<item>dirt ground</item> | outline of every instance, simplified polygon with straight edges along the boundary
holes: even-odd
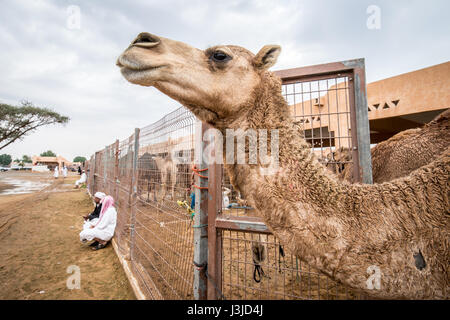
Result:
[[[0,299],[136,299],[118,259],[111,245],[102,250],[94,251],[87,245],[80,242],[79,237],[83,222],[82,216],[92,211],[93,205],[85,189],[73,190],[74,183],[79,176],[72,173],[66,178],[53,179],[50,174],[15,172],[0,173]],[[18,195],[1,195],[2,191],[11,187],[1,181],[6,178],[48,182],[52,184],[38,192]],[[68,289],[66,282],[74,273],[67,273],[67,268],[74,265],[79,267],[81,278],[80,289]]]

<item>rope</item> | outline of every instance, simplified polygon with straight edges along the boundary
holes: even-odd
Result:
[[[228,209],[245,209],[250,210],[254,209],[252,207],[244,206],[234,205],[234,203],[232,203],[228,205],[227,208]]]
[[[208,190],[208,187],[200,187],[194,184],[192,186],[195,188],[202,190]]]
[[[262,276],[265,276],[265,274],[261,266],[260,265],[255,263],[254,265],[255,265],[253,276],[255,282],[258,283],[262,280]],[[257,278],[257,274],[259,278],[258,280]]]
[[[191,227],[193,228],[200,228],[208,226],[208,224],[200,224],[202,225],[197,225]]]
[[[208,168],[202,169],[198,169],[194,164],[192,168],[191,168],[195,175],[199,176],[201,178],[208,179],[208,176],[201,175],[199,172],[203,172],[208,170]],[[200,187],[194,184],[192,186],[200,190],[208,190],[208,187]]]
[[[193,170],[194,174],[202,178],[207,179],[208,179],[208,176],[206,176],[199,174],[199,172],[203,172],[208,170],[208,168],[202,169],[197,169],[195,165],[192,168],[192,172]]]
[[[296,271],[297,269],[296,277],[296,281],[299,282],[300,281],[298,269],[298,259],[296,256]]]
[[[200,169],[197,168],[196,165],[193,165],[192,170],[195,172],[203,172],[208,170],[208,168]]]
[[[280,243],[279,246],[279,252],[278,261],[279,269],[279,273],[281,273],[281,256],[283,259],[283,263],[284,261],[284,259],[285,255],[283,247],[282,247]]]

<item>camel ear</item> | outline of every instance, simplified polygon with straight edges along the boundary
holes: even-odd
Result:
[[[268,69],[273,66],[276,62],[279,55],[281,51],[281,47],[277,45],[267,45],[262,48],[254,58],[253,63],[257,68],[262,69]]]

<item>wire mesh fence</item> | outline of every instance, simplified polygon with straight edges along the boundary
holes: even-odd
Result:
[[[130,258],[134,275],[149,298],[158,299],[192,299],[193,275],[192,264],[194,248],[193,244],[192,218],[187,209],[190,208],[191,164],[193,159],[195,119],[191,113],[183,108],[179,108],[159,121],[138,131],[127,139],[109,145],[91,157],[89,168],[88,187],[91,194],[102,191],[114,197],[118,215],[115,236],[115,240],[121,254]]]
[[[202,153],[206,145],[197,142],[199,130],[194,115],[184,108],[179,108],[149,126],[139,129],[127,139],[117,141],[94,154],[89,161],[88,189],[93,194],[100,190],[115,197],[118,216],[115,238],[120,254],[130,259],[132,276],[137,280],[140,288],[148,299],[193,299],[198,286],[195,282],[194,252],[199,248],[194,243],[194,228],[193,218],[201,204],[194,205],[194,156],[198,152]],[[220,165],[219,178],[209,180],[208,190],[219,190],[212,198],[220,197],[218,207],[208,206],[208,242],[216,243],[215,252],[209,252],[208,280],[214,284],[215,298],[236,299],[359,299],[365,297],[333,281],[304,263],[285,249],[267,229],[260,231],[264,224],[246,201],[245,196],[234,189],[227,174]],[[351,71],[330,72],[319,76],[290,77],[283,79],[282,93],[289,105],[294,121],[299,127],[299,132],[311,146],[311,151],[332,171],[339,173],[346,164],[353,163],[357,169],[353,176],[355,181],[362,181],[358,166],[359,150],[361,146],[356,138],[355,98]],[[241,230],[219,222],[231,218],[248,223],[249,228]],[[208,197],[199,201],[212,201],[210,192]],[[202,171],[200,175],[208,175],[208,171]],[[259,228],[251,229],[256,223]]]
[[[139,140],[137,198],[136,207],[135,240],[134,246],[136,253],[133,263],[142,265],[141,269],[145,276],[151,278],[154,286],[165,299],[192,299],[193,277],[192,263],[193,257],[193,234],[190,216],[185,207],[189,202],[190,190],[190,166],[192,161],[195,117],[184,108],[180,108],[157,122],[141,130]]]
[[[266,300],[304,300],[309,299],[319,300],[362,299],[364,295],[337,283],[305,263],[287,251],[277,238],[270,234],[262,234],[236,231],[222,230],[222,280],[223,292],[225,299]]]

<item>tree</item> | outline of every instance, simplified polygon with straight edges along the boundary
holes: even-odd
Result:
[[[27,155],[23,155],[22,160],[23,163],[32,163],[32,161],[31,157],[30,157]]]
[[[56,154],[50,150],[49,150],[47,151],[46,151],[40,154],[41,157],[56,157]]]
[[[74,162],[85,162],[86,160],[86,158],[81,156],[78,156],[74,158],[73,161]]]
[[[4,154],[0,155],[0,165],[4,166],[8,166],[12,161],[11,155],[7,154]]]
[[[31,102],[23,101],[20,106],[13,106],[0,103],[0,150],[14,142],[22,139],[28,134],[34,131],[39,127],[52,124],[68,124],[69,118],[61,115],[47,108],[42,108],[34,106]]]

